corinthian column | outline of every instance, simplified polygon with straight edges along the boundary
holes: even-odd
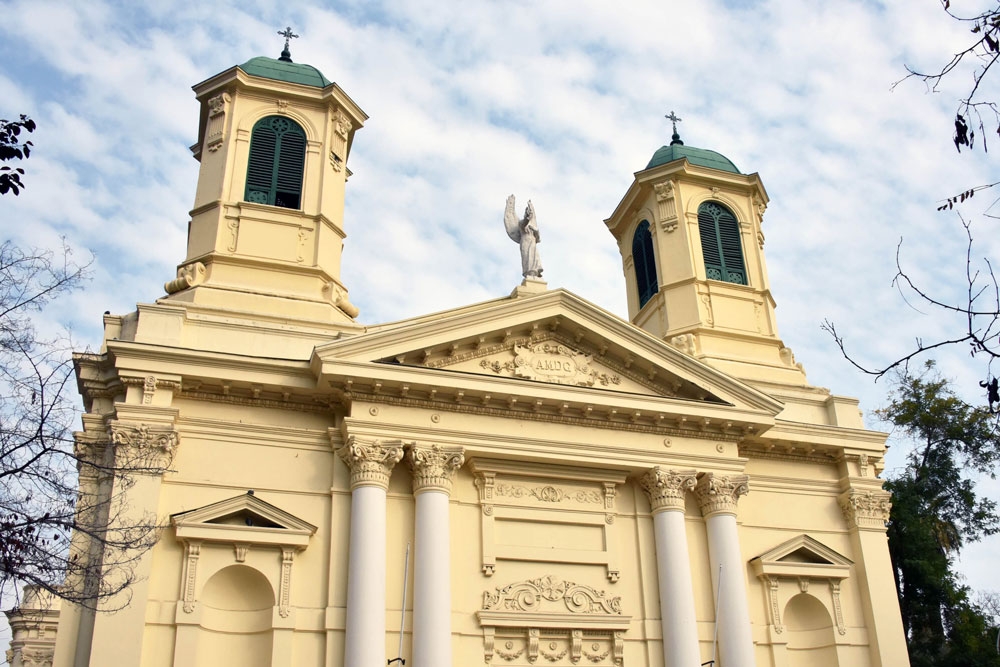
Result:
[[[451,636],[450,549],[449,499],[454,473],[464,462],[464,450],[460,447],[427,446],[414,444],[408,450],[407,460],[412,471],[415,500],[415,548],[412,657],[414,667],[452,667]]]
[[[403,456],[402,442],[383,443],[379,442],[363,443],[352,436],[338,453],[350,469],[352,494],[346,629],[344,664],[354,667],[385,667],[385,650],[386,493],[392,468]]]
[[[639,482],[649,499],[653,515],[660,600],[664,663],[668,667],[683,667],[701,664],[685,524],[685,493],[696,486],[696,474],[694,470],[674,471],[655,467],[640,478]]]
[[[706,521],[712,580],[715,596],[719,600],[716,616],[721,662],[726,667],[755,667],[754,652],[746,591],[744,564],[739,544],[736,516],[738,498],[749,492],[747,475],[723,476],[712,473],[699,473],[694,492]]]

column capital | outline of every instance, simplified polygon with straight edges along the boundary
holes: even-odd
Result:
[[[890,515],[891,505],[891,493],[883,490],[872,490],[864,491],[856,489],[850,489],[840,496],[839,502],[845,518],[851,528],[885,530]]]
[[[116,447],[116,465],[136,473],[162,475],[170,466],[180,441],[179,433],[170,424],[144,423],[136,423],[110,419],[108,426],[111,441]]]
[[[656,466],[648,471],[639,478],[639,484],[648,497],[653,514],[667,510],[685,510],[685,493],[694,489],[697,483],[697,474],[695,470],[666,470]]]
[[[463,465],[465,460],[463,447],[449,447],[432,444],[428,445],[413,443],[407,449],[407,461],[413,476],[413,489],[415,494],[425,491],[440,491],[450,494],[455,471]]]
[[[354,436],[350,436],[346,445],[338,450],[338,454],[351,471],[351,490],[361,486],[376,486],[386,490],[389,483],[389,479],[392,469],[401,459],[403,455],[403,443],[397,440],[384,442],[376,440],[367,442],[360,440]]]
[[[703,516],[707,518],[717,514],[736,514],[739,497],[749,492],[749,477],[745,475],[720,475],[709,472],[703,472],[698,474],[694,493],[702,511]]]

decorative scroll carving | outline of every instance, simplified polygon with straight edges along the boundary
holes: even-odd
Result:
[[[241,563],[245,562],[249,549],[249,544],[239,543],[234,545],[234,554],[236,562]]]
[[[110,423],[112,442],[117,446],[128,449],[120,454],[136,459],[132,462],[137,465],[136,472],[161,473],[170,465],[179,442],[179,434],[170,426],[152,426],[142,423],[136,424],[114,421]]]
[[[859,472],[860,476],[864,477],[868,477],[870,474],[869,457],[866,453],[862,453],[858,458],[858,464]]]
[[[195,609],[196,603],[195,596],[195,592],[197,576],[197,567],[200,554],[200,543],[196,542],[187,542],[186,548],[182,611],[186,613],[192,613]]]
[[[203,263],[199,262],[195,262],[178,268],[176,279],[169,281],[164,284],[164,290],[169,294],[173,294],[197,285],[202,283],[206,276],[207,271]]]
[[[290,609],[291,574],[295,550],[290,548],[282,548],[282,558],[281,573],[279,589],[279,615],[283,618],[289,617]]]
[[[324,285],[323,290],[331,302],[340,310],[353,319],[357,317],[360,311],[356,306],[349,301],[348,292],[336,282],[330,281]]]
[[[680,351],[690,356],[694,356],[697,352],[697,338],[692,334],[688,333],[675,336],[670,339],[670,344]]]
[[[889,518],[891,507],[891,493],[884,491],[861,491],[852,489],[840,497],[840,504],[845,518],[851,527],[885,530],[885,525]]]
[[[370,444],[364,444],[354,436],[350,436],[347,444],[338,451],[340,457],[351,470],[351,489],[361,486],[378,486],[387,490],[392,468],[401,460],[404,452],[402,442],[396,441],[385,443],[375,441]]]
[[[484,592],[482,610],[502,610],[524,612],[537,612],[545,605],[543,601],[556,603],[557,607],[562,606],[570,613],[621,615],[621,597],[608,598],[604,591],[599,591],[591,587],[564,581],[554,575],[547,575],[540,578],[514,583],[502,588],[496,588],[494,593]]]
[[[497,374],[504,372],[511,373],[515,376],[534,380],[567,385],[592,386],[598,384],[605,386],[621,384],[620,376],[599,372],[591,368],[592,355],[584,354],[559,343],[547,341],[533,343],[515,344],[513,350],[515,357],[512,361],[482,360],[480,366]]]
[[[311,230],[307,228],[300,228],[297,235],[298,239],[296,261],[300,263],[305,261],[308,248],[308,242],[311,234]]]
[[[739,497],[749,492],[748,475],[730,476],[718,475],[714,473],[699,473],[694,492],[695,496],[699,503],[702,513],[706,517],[719,513],[735,514]]]
[[[701,301],[704,307],[706,324],[711,327],[714,326],[714,316],[712,304],[710,296],[706,294],[701,296]]]
[[[222,146],[225,135],[225,115],[231,100],[230,94],[225,92],[208,99],[208,106],[209,110],[208,117],[208,122],[205,134],[205,147],[211,152],[216,152]]]
[[[554,503],[573,501],[589,504],[598,504],[603,502],[603,496],[596,491],[590,490],[565,491],[564,489],[549,485],[531,488],[514,484],[500,483],[495,486],[496,495],[505,497],[520,498],[532,497],[540,501]]]
[[[147,405],[151,404],[156,390],[157,381],[155,376],[149,375],[144,378],[143,387],[143,404]]]
[[[227,250],[230,252],[236,252],[239,232],[239,220],[237,219],[228,220],[227,227],[230,233],[230,241],[227,246]]]
[[[697,483],[697,474],[695,470],[665,470],[657,466],[645,473],[639,480],[640,485],[648,496],[653,513],[670,509],[684,510],[686,492],[694,489]]]
[[[344,112],[343,110],[338,108],[333,117],[333,124],[335,132],[342,139],[346,141],[348,135],[352,128],[352,124],[348,116]]]
[[[764,577],[767,587],[768,601],[772,624],[776,633],[780,634],[783,633],[783,625],[781,621],[779,602],[778,597],[779,579],[775,577]]]
[[[662,230],[668,233],[675,231],[678,226],[678,222],[674,194],[674,185],[672,181],[667,181],[660,183],[654,184],[654,190],[658,204],[658,221]]]
[[[830,580],[829,583],[835,616],[835,620],[839,635],[845,635],[847,631],[843,616],[840,594],[840,580]]]
[[[455,471],[465,463],[464,448],[460,447],[445,447],[435,444],[429,446],[425,445],[412,444],[407,450],[407,461],[412,472],[414,493],[425,491],[435,490],[450,494]]]

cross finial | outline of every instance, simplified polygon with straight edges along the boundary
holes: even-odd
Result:
[[[679,144],[680,145],[684,145],[677,130],[677,123],[683,120],[674,113],[673,109],[668,116],[667,114],[665,118],[671,121],[673,130],[671,145]]]
[[[285,37],[284,47],[279,58],[280,61],[292,62],[289,47],[290,39],[299,37],[299,35],[293,33],[289,25],[282,31],[277,31],[277,35]]]

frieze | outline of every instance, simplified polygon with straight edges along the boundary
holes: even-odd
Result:
[[[528,487],[505,483],[498,483],[495,487],[495,495],[520,499],[531,497],[543,502],[558,503],[572,501],[588,504],[599,504],[603,502],[603,496],[599,492],[591,490],[583,490],[569,491],[550,485],[535,487]]]
[[[502,588],[496,588],[494,593],[484,592],[482,610],[490,611],[538,612],[545,606],[562,607],[561,611],[579,614],[591,614],[622,615],[620,595],[608,599],[606,593],[588,586],[565,581],[554,575],[547,575],[536,579],[514,583]],[[546,601],[555,605],[545,605]]]

